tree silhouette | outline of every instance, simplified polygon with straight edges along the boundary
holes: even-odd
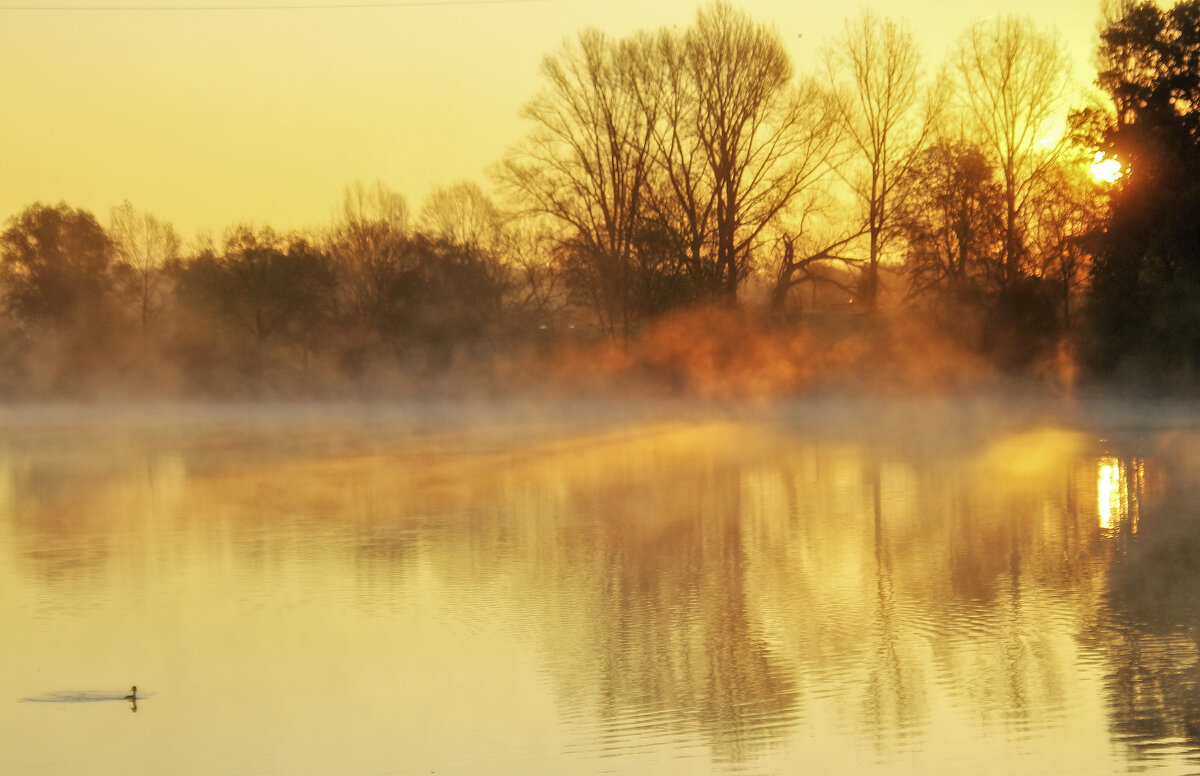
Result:
[[[93,215],[81,209],[74,209],[63,203],[53,206],[35,203],[9,220],[7,228],[0,235],[0,266],[3,270],[6,303],[18,319],[27,322],[46,322],[56,325],[80,323],[104,307],[110,288],[110,265],[113,254],[112,243]]]
[[[682,145],[698,150],[703,177],[689,189],[676,185],[681,206],[710,198],[713,276],[720,296],[735,303],[740,283],[751,270],[753,250],[764,233],[797,199],[810,192],[828,174],[836,149],[836,123],[830,98],[812,78],[793,83],[793,67],[776,30],[755,22],[723,1],[701,9],[693,26],[683,34],[682,60],[688,88],[694,91],[694,111],[672,135],[673,145],[694,132],[693,142]]]
[[[426,197],[422,205],[418,220],[421,230],[443,239],[496,254],[500,249],[503,236],[505,217],[489,196],[475,182],[463,181],[450,186],[436,189]]]
[[[1109,94],[1114,108],[1109,127],[1102,133],[1101,150],[1120,159],[1127,172],[1114,186],[1108,223],[1093,238],[1095,257],[1089,302],[1090,336],[1086,349],[1092,367],[1102,373],[1124,370],[1144,378],[1173,380],[1189,378],[1200,364],[1200,329],[1196,325],[1200,299],[1200,132],[1200,1],[1186,0],[1166,10],[1151,2],[1128,3],[1118,8],[1101,34],[1099,84]]]
[[[941,140],[915,156],[898,215],[899,225],[908,245],[906,269],[912,296],[931,295],[960,302],[980,303],[984,294],[993,287],[1004,269],[997,261],[1003,250],[1003,191],[997,182],[995,169],[983,149],[964,140]]]
[[[338,278],[338,305],[343,324],[350,328],[351,353],[344,354],[353,362],[361,361],[367,351],[379,345],[397,350],[406,321],[406,309],[415,291],[416,264],[411,252],[407,205],[401,196],[380,183],[370,188],[360,182],[346,188],[342,209],[329,237],[329,252],[335,264]]]
[[[227,234],[222,253],[205,252],[183,265],[178,279],[178,293],[185,304],[220,327],[232,338],[235,351],[241,354],[243,368],[256,374],[266,365],[271,345],[293,345],[300,348],[305,359],[312,348],[318,329],[328,321],[333,298],[334,276],[329,260],[306,241],[295,237],[287,241],[268,229],[256,231],[247,226],[239,226]]]
[[[950,60],[956,80],[958,108],[972,136],[981,144],[998,168],[1003,191],[1003,224],[1002,285],[1007,285],[1027,274],[1027,207],[1037,182],[1054,166],[1065,147],[1065,137],[1058,127],[1064,107],[1069,76],[1069,62],[1057,34],[1038,31],[1030,20],[1009,16],[1002,16],[976,23],[963,35]]]
[[[1033,260],[1032,272],[1053,284],[1058,297],[1061,323],[1064,330],[1071,330],[1091,265],[1088,236],[1103,222],[1106,215],[1107,197],[1101,184],[1092,177],[1086,149],[1077,149],[1074,155],[1066,154],[1061,162],[1048,169],[1033,189],[1028,204],[1027,235]]]
[[[864,285],[866,310],[875,311],[878,302],[879,264],[884,250],[896,231],[896,214],[901,208],[900,196],[914,189],[903,185],[918,157],[932,137],[940,107],[939,91],[922,94],[921,56],[910,30],[904,25],[866,11],[846,23],[844,34],[826,50],[826,68],[834,95],[841,130],[852,146],[857,163],[850,168],[850,184],[864,208],[865,231],[869,242]]]
[[[654,122],[646,117],[636,96],[633,43],[614,41],[596,30],[586,30],[557,54],[544,58],[541,69],[545,87],[521,112],[535,125],[526,139],[509,153],[499,170],[499,177],[518,198],[525,213],[548,217],[562,230],[558,251],[568,264],[577,294],[589,301],[605,331],[630,334],[636,318],[630,293],[634,243],[640,220],[650,157],[649,132]]]
[[[754,252],[764,244],[768,231],[795,204],[818,189],[830,171],[837,149],[833,107],[824,89],[812,79],[797,80],[778,33],[720,1],[702,8],[691,26],[682,31],[664,30],[613,41],[589,31],[542,66],[547,86],[524,110],[535,126],[529,137],[508,156],[500,174],[528,211],[551,218],[563,228],[556,250],[576,297],[594,310],[604,331],[628,333],[641,318],[695,302],[737,303],[739,288],[754,267]]]
[[[167,295],[164,267],[180,258],[181,241],[173,226],[149,213],[138,213],[128,200],[121,205],[112,209],[110,233],[118,262],[119,273],[126,281],[127,295],[133,300],[142,335],[148,335],[152,324],[162,311]]]

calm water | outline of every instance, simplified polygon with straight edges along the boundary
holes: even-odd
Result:
[[[1200,432],[1105,422],[985,423],[961,414],[929,426],[905,411],[852,427],[818,407],[748,419],[632,420],[573,412],[552,421],[363,407],[261,412],[239,409],[100,413],[81,410],[0,416],[0,773],[253,774],[1064,774],[1200,773]],[[151,696],[140,702],[23,702],[126,691],[132,683]]]

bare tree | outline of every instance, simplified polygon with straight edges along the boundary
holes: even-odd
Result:
[[[402,195],[392,190],[378,180],[370,186],[359,180],[347,186],[344,191],[342,207],[339,221],[341,226],[348,226],[379,223],[386,224],[393,232],[404,233],[410,229],[410,218],[407,203]]]
[[[558,251],[571,263],[605,330],[630,334],[634,317],[631,270],[649,163],[649,137],[653,122],[635,96],[632,42],[615,42],[596,30],[584,30],[575,42],[566,44],[558,54],[544,58],[541,69],[545,87],[521,112],[535,125],[525,141],[511,151],[500,167],[499,177],[518,198],[524,213],[549,217],[563,229]]]
[[[701,299],[736,302],[739,286],[752,269],[755,249],[766,242],[767,229],[821,187],[837,155],[835,114],[825,90],[812,78],[797,82],[778,33],[719,1],[701,10],[692,26],[684,31],[664,30],[613,42],[591,31],[542,65],[547,87],[524,111],[537,124],[527,140],[506,159],[501,178],[522,197],[525,211],[548,216],[564,226],[557,248],[570,286],[586,296],[608,331],[626,331],[637,317]]]
[[[139,213],[128,200],[110,211],[110,237],[113,241],[117,260],[131,281],[131,296],[136,305],[142,336],[149,334],[154,321],[162,310],[167,294],[164,269],[167,264],[179,258],[181,239],[171,224],[147,212]]]
[[[811,79],[794,84],[792,65],[776,30],[755,22],[722,0],[700,10],[694,25],[684,34],[683,61],[695,95],[694,115],[684,118],[704,161],[706,180],[698,185],[699,196],[689,192],[680,204],[689,206],[709,193],[716,277],[725,299],[735,302],[739,284],[751,268],[752,249],[768,225],[784,214],[788,207],[827,175],[836,149],[834,113],[826,93]]]
[[[1039,32],[1028,19],[1003,16],[977,23],[965,33],[951,57],[951,68],[957,80],[958,105],[968,130],[995,161],[1002,179],[1004,205],[1002,279],[1005,286],[1021,277],[1027,257],[1025,231],[1026,208],[1037,183],[1052,168],[1066,146],[1063,118],[1070,75],[1068,58],[1057,32]]]
[[[846,22],[843,34],[825,49],[825,66],[841,131],[852,147],[857,163],[847,168],[848,182],[864,207],[864,230],[869,242],[864,286],[866,309],[873,312],[878,304],[880,259],[895,231],[894,216],[899,203],[893,201],[905,191],[901,184],[910,173],[916,157],[931,139],[940,107],[940,89],[924,90],[920,52],[908,26],[866,11]]]
[[[418,220],[421,229],[456,243],[495,253],[503,236],[504,216],[489,196],[475,182],[463,181],[447,187],[436,189],[427,196],[423,203]]]
[[[413,259],[409,244],[409,224],[408,209],[404,198],[380,182],[371,187],[357,181],[346,188],[341,212],[335,219],[328,249],[341,274],[342,312],[348,319],[387,337],[397,325],[404,299],[406,274],[411,274]]]
[[[641,76],[634,82],[641,86],[638,97],[647,116],[656,118],[651,126],[652,160],[646,199],[646,217],[659,228],[673,234],[680,252],[688,282],[700,297],[718,295],[721,287],[714,250],[716,188],[709,173],[709,155],[697,130],[700,107],[698,86],[690,67],[685,36],[674,30],[662,29],[639,47],[636,65]]]
[[[566,305],[562,285],[562,275],[550,259],[553,253],[554,236],[536,219],[520,219],[507,223],[503,231],[500,251],[502,263],[510,279],[506,304],[514,323],[525,332],[541,326],[551,327]]]
[[[1106,197],[1100,185],[1091,175],[1086,159],[1068,157],[1042,175],[1030,198],[1029,231],[1031,250],[1037,261],[1034,271],[1054,283],[1061,306],[1061,316],[1064,330],[1070,330],[1075,312],[1073,303],[1080,294],[1089,265],[1089,254],[1084,245],[1087,235],[1093,233],[1102,222],[1106,206]]]
[[[817,284],[823,283],[837,287],[849,294],[853,294],[853,289],[841,280],[846,269],[856,268],[862,262],[849,255],[848,247],[862,236],[863,232],[844,235],[816,243],[804,238],[802,232],[786,232],[780,236],[778,241],[782,251],[776,270],[770,298],[770,309],[773,316],[780,316],[785,313],[788,297],[794,289],[805,283],[812,283],[814,298]]]

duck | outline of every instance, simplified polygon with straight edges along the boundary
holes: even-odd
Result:
[[[131,687],[131,692],[123,698],[124,700],[135,701],[137,700],[137,689],[136,685]]]

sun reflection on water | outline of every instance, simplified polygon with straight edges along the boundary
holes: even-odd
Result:
[[[1107,535],[1113,535],[1127,524],[1130,534],[1136,534],[1138,529],[1141,494],[1145,478],[1144,461],[1137,459],[1125,462],[1114,456],[1104,456],[1097,461],[1097,512],[1100,528]]]

